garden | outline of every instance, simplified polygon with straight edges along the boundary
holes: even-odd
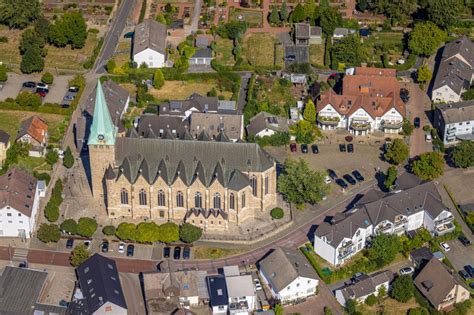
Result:
[[[242,55],[244,61],[253,66],[260,67],[283,67],[283,46],[279,44],[279,42],[274,34],[266,33],[251,33],[244,36],[242,48],[243,48]]]
[[[262,13],[261,11],[249,10],[239,8],[235,8],[233,7],[229,9],[229,21],[243,21],[247,22],[248,27],[251,28],[258,28],[262,27],[263,22],[262,19]]]

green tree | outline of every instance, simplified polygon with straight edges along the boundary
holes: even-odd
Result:
[[[284,310],[282,305],[280,304],[276,304],[274,307],[274,309],[275,315],[282,315],[284,314]]]
[[[221,26],[217,29],[217,33],[222,37],[236,40],[234,39],[240,39],[245,33],[247,29],[247,23],[244,21],[231,21]]]
[[[386,285],[385,287],[384,285],[379,287],[377,297],[380,298],[384,298],[387,294],[387,290]]]
[[[57,224],[50,224],[42,223],[38,229],[37,234],[38,239],[45,243],[54,242],[58,242],[60,238],[61,234]]]
[[[37,109],[41,104],[41,99],[39,95],[35,93],[32,93],[27,91],[23,91],[18,94],[15,100],[19,105],[24,106],[32,107],[33,109]]]
[[[44,212],[44,214],[46,218],[49,222],[55,222],[58,220],[60,213],[59,206],[60,205],[53,202],[48,202],[45,207]]]
[[[115,235],[120,239],[123,240],[133,240],[131,241],[137,240],[137,231],[136,227],[133,223],[129,223],[123,222],[125,223],[122,223],[117,227]]]
[[[6,82],[8,79],[7,73],[7,69],[5,65],[3,64],[1,64],[0,67],[0,82]]]
[[[295,23],[301,22],[305,20],[306,18],[306,14],[304,10],[304,7],[299,3],[298,3],[290,15],[290,22]]]
[[[0,22],[7,25],[11,28],[18,28],[22,29],[38,18],[41,13],[41,8],[40,4],[38,0],[3,0],[0,4]]]
[[[424,56],[428,56],[434,53],[436,50],[446,38],[446,33],[431,22],[424,22],[420,23],[416,23],[414,28],[409,35],[408,46],[411,53],[418,55]]]
[[[64,29],[64,27],[61,22],[57,21],[57,22],[49,26],[48,37],[49,43],[57,47],[64,47],[68,44],[68,39]]]
[[[189,63],[188,59],[184,56],[182,56],[174,63],[174,67],[180,72],[183,72],[187,70],[189,67]]]
[[[427,152],[420,155],[418,159],[413,162],[411,168],[415,175],[419,177],[424,180],[432,180],[437,178],[444,174],[444,166],[445,162],[442,154],[438,152]]]
[[[159,229],[157,224],[153,222],[143,222],[139,224],[138,224],[136,228],[137,232],[137,241],[141,243],[151,243],[155,242],[159,240]]]
[[[414,289],[413,280],[411,276],[412,275],[404,275],[397,277],[394,281],[392,285],[392,289],[390,292],[390,296],[400,302],[405,303],[411,298],[413,297],[415,288]]]
[[[22,72],[26,73],[39,72],[43,70],[44,66],[44,59],[42,58],[46,55],[44,48],[45,43],[43,38],[36,33],[33,29],[28,29],[23,32],[20,43],[20,52],[22,55],[22,59],[20,64],[20,68]]]
[[[70,258],[70,262],[72,266],[76,267],[80,265],[86,261],[91,255],[91,253],[88,249],[85,244],[81,244],[77,246],[76,246],[71,253]]]
[[[368,5],[367,0],[357,0],[357,8],[358,10],[363,12],[364,11],[368,8]]]
[[[54,81],[54,77],[50,72],[46,72],[42,75],[41,79],[41,83],[42,82],[46,84],[52,84]]]
[[[79,219],[77,229],[77,234],[84,237],[90,237],[94,234],[97,229],[97,223],[95,219],[86,217],[83,217]]]
[[[81,12],[67,12],[60,18],[55,21],[55,23],[50,26],[48,34],[48,38],[50,43],[58,47],[63,47],[70,43],[72,49],[78,49],[84,47],[87,36],[87,26]]]
[[[114,71],[116,67],[116,63],[114,59],[109,59],[106,65],[106,69],[108,73],[114,73]]]
[[[407,119],[403,119],[403,123],[402,128],[403,135],[407,136],[411,136],[413,132],[414,128],[413,124]]]
[[[354,299],[350,299],[346,301],[345,310],[349,315],[353,315],[357,314],[357,310],[356,309],[357,305],[357,301],[353,300]]]
[[[280,9],[280,17],[281,21],[286,22],[288,18],[288,8],[286,2],[287,1],[283,1],[283,2]]]
[[[46,155],[45,157],[46,161],[49,165],[53,165],[57,162],[58,158],[58,154],[57,152],[53,150],[49,150]]]
[[[348,35],[336,43],[334,45],[331,50],[332,64],[334,68],[337,68],[338,64],[341,63],[352,66],[358,66],[367,59],[367,54],[366,50],[362,44],[358,35]]]
[[[456,167],[465,168],[466,168],[474,166],[474,142],[470,141],[463,141],[457,145],[456,146],[452,151],[451,156],[452,160]]]
[[[413,308],[409,309],[408,314],[409,315],[428,315],[430,314],[426,308],[420,307],[416,307],[418,308]]]
[[[296,124],[290,127],[292,132],[296,137],[296,141],[299,143],[304,143],[308,144],[313,142],[315,138],[314,129],[314,123],[305,120],[301,120]]]
[[[288,202],[299,205],[306,203],[314,204],[320,202],[324,196],[326,196],[329,192],[329,186],[325,184],[324,179],[326,175],[321,172],[318,172],[310,169],[306,161],[302,159],[296,160],[286,159],[282,173],[278,179],[278,190]]]
[[[384,185],[387,190],[390,190],[391,188],[394,184],[397,177],[397,169],[395,166],[391,166],[387,169],[387,173],[385,176]]]
[[[335,28],[336,28],[342,25],[342,17],[338,10],[335,8],[329,7],[328,7],[320,9],[319,17],[318,20],[323,32],[327,37],[331,37],[333,35]]]
[[[164,85],[165,81],[164,75],[160,69],[156,69],[153,76],[153,86],[155,89],[159,89]]]
[[[376,263],[377,265],[381,267],[385,265],[394,260],[395,257],[400,248],[400,244],[399,239],[397,235],[385,234],[381,234],[376,236],[372,243],[372,246],[368,250],[368,258]]]
[[[189,223],[184,223],[180,226],[179,230],[180,240],[186,243],[192,243],[200,239],[202,235],[202,229]]]
[[[376,304],[377,302],[377,297],[373,294],[370,295],[366,298],[365,303],[366,304],[370,306],[372,306]]]
[[[76,221],[73,219],[67,219],[63,221],[60,226],[60,230],[73,235],[77,234],[77,229],[78,225]]]
[[[388,145],[387,149],[384,155],[384,158],[388,161],[393,164],[398,165],[402,163],[408,158],[409,154],[409,149],[408,147],[402,139],[394,139],[394,141]]]
[[[162,242],[163,243],[171,243],[179,240],[180,236],[179,235],[179,227],[175,223],[169,222],[163,224],[159,226],[159,236],[158,241]]]
[[[74,157],[71,150],[69,145],[64,153],[63,164],[66,168],[71,168],[74,164]]]
[[[104,226],[102,230],[103,234],[107,236],[111,236],[115,235],[116,231],[115,227],[112,225],[106,225],[108,226]]]
[[[427,10],[429,19],[436,24],[441,27],[445,29],[456,24],[459,18],[460,13],[463,11],[464,7],[462,0],[429,0]]]
[[[463,93],[462,95],[462,99],[465,100],[474,100],[474,88],[470,88],[470,89]]]
[[[315,123],[316,119],[316,109],[314,104],[312,100],[310,99],[309,99],[305,106],[303,114],[305,120],[306,120],[312,123]]]
[[[45,41],[47,40],[49,31],[50,25],[49,21],[43,16],[41,16],[36,20],[34,28],[35,32],[41,36]]]
[[[278,24],[280,21],[280,17],[278,11],[277,6],[273,6],[271,12],[268,17],[268,21],[272,24]]]
[[[432,73],[428,66],[427,65],[423,65],[419,67],[417,71],[417,78],[418,82],[423,83],[429,82],[430,81],[432,77]]]
[[[317,7],[317,6],[314,0],[307,0],[304,2],[304,6],[303,6],[305,14],[306,14],[306,19],[309,18],[313,18],[314,13]]]

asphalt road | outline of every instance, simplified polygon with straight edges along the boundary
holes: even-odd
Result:
[[[112,24],[107,34],[101,51],[97,59],[94,69],[95,73],[105,73],[105,66],[108,60],[112,57],[117,46],[121,35],[125,27],[126,21],[132,10],[135,4],[135,0],[124,0],[120,6],[116,15],[113,19]]]

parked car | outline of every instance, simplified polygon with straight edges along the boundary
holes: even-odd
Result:
[[[446,252],[450,251],[450,246],[445,242],[441,242],[440,245],[442,249]]]
[[[425,134],[425,140],[426,142],[431,143],[432,142],[432,138],[431,134]]]
[[[69,108],[70,106],[70,104],[64,103],[63,102],[60,106],[62,107],[60,108]]]
[[[346,189],[348,188],[348,186],[346,182],[342,179],[339,179],[339,178],[335,180],[335,183],[341,187],[341,188]]]
[[[349,153],[353,153],[354,151],[354,145],[351,143],[347,145],[347,150]]]
[[[262,287],[260,282],[259,279],[254,279],[255,289],[256,291],[261,290],[262,290]]]
[[[173,257],[175,260],[179,260],[181,256],[181,247],[177,246],[174,249]]]
[[[134,245],[131,245],[131,244],[127,246],[127,255],[128,257],[132,257],[134,254]]]
[[[72,248],[74,243],[74,239],[70,238],[66,241],[66,247],[67,249],[71,249]]]
[[[118,251],[120,253],[124,253],[125,249],[125,243],[121,242],[120,244],[119,242]]]
[[[346,152],[346,145],[344,144],[339,144],[339,148],[340,152]]]
[[[290,147],[291,152],[297,152],[297,147],[296,143],[292,143],[291,142]]]
[[[90,249],[91,245],[91,241],[89,240],[85,240],[84,242],[84,246],[85,245],[87,249]]]
[[[331,182],[331,177],[327,176],[326,176],[324,181],[325,181],[326,184],[330,184]]]
[[[347,174],[346,174],[344,175],[343,176],[344,180],[345,180],[351,184],[352,185],[356,185],[357,182],[356,181],[351,175]]]
[[[41,92],[47,94],[49,93],[49,89],[45,88],[43,88],[37,87],[36,89],[36,93],[40,93]]]
[[[471,278],[469,274],[464,270],[459,270],[458,273],[461,277],[462,278],[466,281],[470,279]]]
[[[46,97],[46,93],[43,91],[37,91],[36,94],[37,94],[42,98]]]
[[[283,59],[286,61],[294,61],[296,58],[296,56],[294,55],[288,55]]]
[[[471,278],[474,278],[474,267],[471,265],[466,265],[465,267],[464,265],[464,270],[469,274]]]
[[[364,181],[364,177],[362,175],[358,170],[354,170],[352,173],[352,174],[356,179],[356,180],[360,182]]]
[[[414,268],[412,267],[403,267],[405,268],[401,268],[399,273],[401,274],[399,275],[406,275],[413,274],[414,272]]]
[[[64,100],[71,101],[75,99],[75,95],[70,94],[66,94],[64,97]]]
[[[403,88],[401,89],[400,90],[400,97],[404,103],[407,103],[408,102],[410,97],[409,92],[407,89]]]
[[[327,171],[328,175],[332,178],[330,179],[336,180],[338,177],[335,171],[331,169],[328,169]]]
[[[47,84],[40,82],[35,86],[38,88],[49,89],[49,86]]]
[[[306,144],[302,144],[301,147],[301,152],[306,154],[307,152],[308,154],[308,145]]]
[[[415,117],[414,120],[414,127],[418,129],[420,126],[420,119],[419,117]]]
[[[190,259],[190,255],[191,249],[189,246],[185,246],[184,248],[183,246],[183,259]]]
[[[19,264],[19,268],[28,268],[28,263],[26,260],[24,261]]]
[[[104,253],[108,252],[109,248],[109,243],[108,241],[104,241],[101,245],[101,251]]]
[[[312,151],[313,154],[317,154],[319,153],[319,149],[317,145],[315,144],[314,143],[311,147]]]
[[[36,88],[36,83],[31,81],[26,81],[28,82],[24,82],[22,85],[22,87],[27,88]]]
[[[79,92],[79,87],[75,86],[70,86],[72,87],[69,87],[68,91],[72,93],[76,93]]]
[[[463,245],[467,247],[468,246],[471,244],[470,240],[463,235],[460,235],[458,238],[458,239]]]
[[[170,247],[164,247],[163,252],[163,256],[164,258],[168,258],[170,257],[170,253],[171,251]]]

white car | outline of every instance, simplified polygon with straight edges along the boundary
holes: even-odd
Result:
[[[429,143],[433,142],[432,141],[432,138],[430,134],[426,134],[425,137],[425,141]]]
[[[450,246],[445,242],[441,242],[440,245],[445,252],[451,251],[450,250]]]
[[[37,84],[37,88],[47,89],[50,87],[46,84],[41,82]]]
[[[400,275],[409,275],[414,273],[414,268],[412,267],[405,267],[401,269],[400,270]]]
[[[331,178],[328,176],[326,176],[324,180],[325,182],[325,184],[330,184],[331,182]]]
[[[262,287],[260,282],[259,279],[254,279],[255,286],[255,290],[262,290]]]
[[[121,242],[120,244],[119,242],[118,251],[120,253],[124,253],[125,249],[125,244]]]

